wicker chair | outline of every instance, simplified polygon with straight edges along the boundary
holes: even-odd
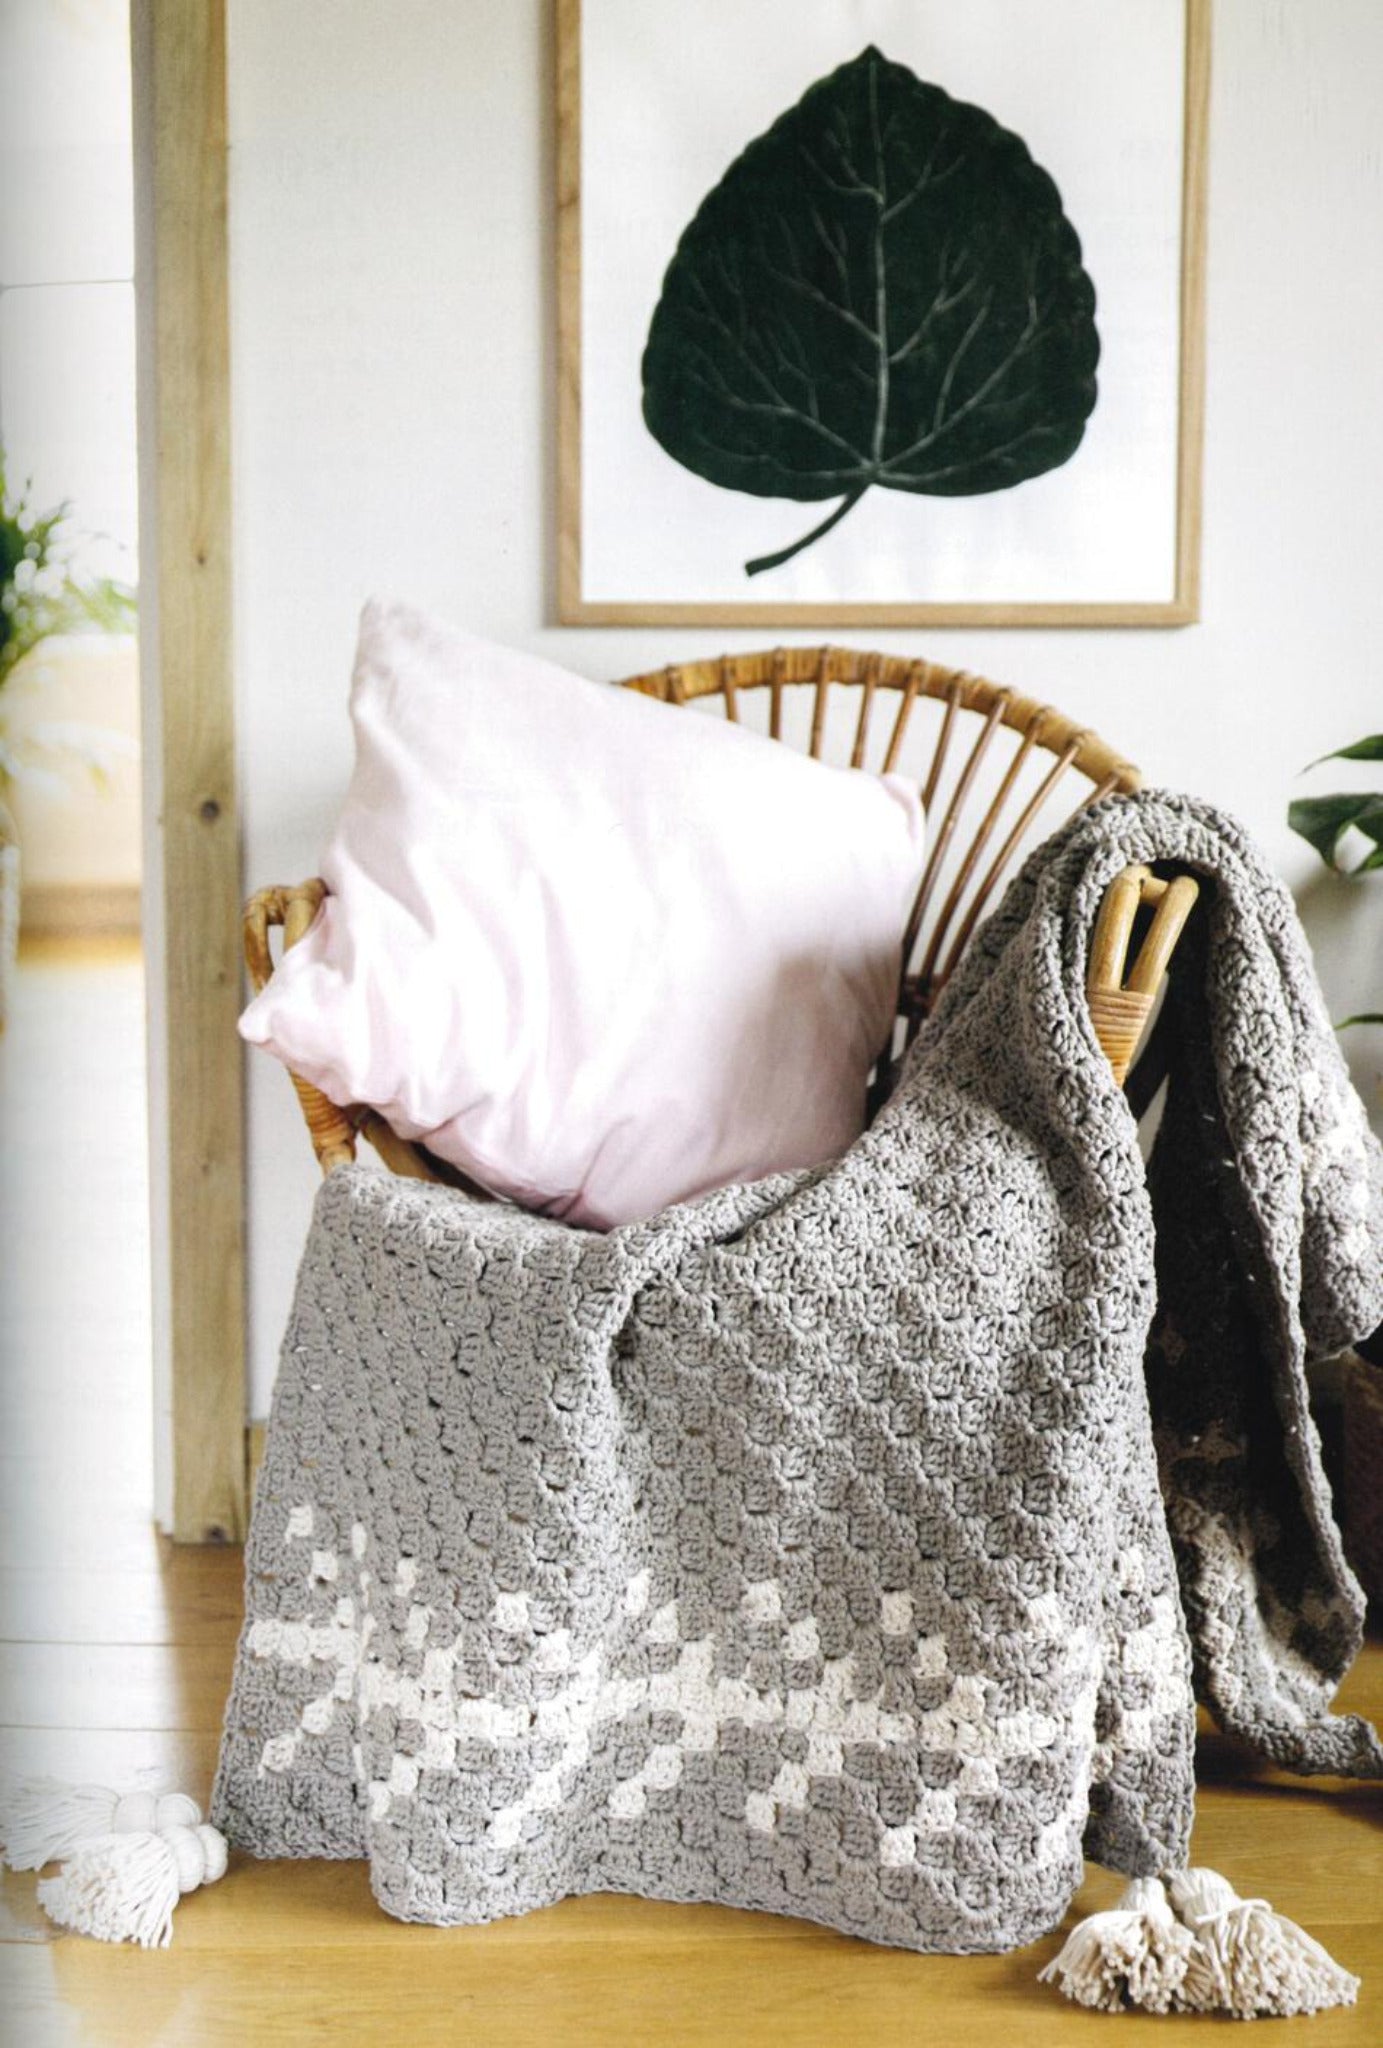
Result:
[[[1111,792],[1136,790],[1140,773],[1095,735],[1052,709],[971,674],[919,660],[831,647],[773,650],[690,663],[627,678],[623,685],[673,706],[717,698],[730,721],[756,722],[777,740],[796,727],[812,757],[821,758],[844,717],[852,766],[904,772],[905,755],[935,726],[921,779],[928,820],[928,851],[903,946],[895,1037],[876,1071],[873,1106],[886,1094],[899,1053],[914,1036],[1018,851],[1055,827],[1061,818]],[[1092,934],[1087,981],[1091,1021],[1119,1082],[1124,1083],[1152,1011],[1169,959],[1198,892],[1191,878],[1159,879],[1144,867],[1127,867],[1108,887]],[[371,1109],[337,1107],[308,1082],[292,1077],[322,1172],[353,1159],[358,1136],[366,1137],[393,1171],[406,1176],[470,1188],[453,1169],[397,1136]],[[278,926],[288,947],[305,934],[327,890],[317,879],[259,891],[246,904],[243,939],[250,978],[257,991],[273,970],[269,931]],[[1132,966],[1124,973],[1139,912],[1151,913]],[[1074,774],[1077,801],[1062,803]]]

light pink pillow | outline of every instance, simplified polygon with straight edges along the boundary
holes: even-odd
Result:
[[[357,759],[343,811],[320,868],[332,894],[315,923],[243,1015],[240,1030],[342,1105],[364,1104],[496,1193],[592,1228],[632,1221],[716,1186],[837,1156],[862,1129],[867,1073],[891,1026],[902,932],[922,865],[923,822],[917,793],[899,778],[829,768],[712,716],[668,707],[476,639],[402,604],[371,602],[363,613],[351,699]]]

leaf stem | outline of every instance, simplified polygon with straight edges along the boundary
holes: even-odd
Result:
[[[862,498],[868,486],[862,485],[847,496],[824,520],[795,542],[774,553],[753,559],[744,565],[747,576],[753,576],[784,564],[835,527]]]

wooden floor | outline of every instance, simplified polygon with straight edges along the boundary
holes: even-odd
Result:
[[[140,1160],[140,989],[137,957],[110,947],[99,957],[48,952],[25,963],[9,1040],[0,1042],[0,1197],[5,1267],[0,1295],[0,1766],[207,1794],[240,1611],[239,1553],[174,1550],[151,1533],[146,1240]],[[147,1954],[57,1934],[36,1909],[32,1876],[7,1874],[0,1895],[0,2042],[23,2048],[63,2043],[243,2048],[322,2041],[564,2048],[564,2044],[852,2044],[899,2042],[1037,2044],[1206,2037],[1213,2022],[1110,2018],[1082,2013],[1034,1980],[1055,1942],[1001,1958],[925,1958],[877,1949],[793,1921],[600,1897],[482,1930],[436,1931],[394,1923],[373,1905],[363,1865],[257,1864],[237,1856],[222,1883],[183,1902],[170,1951]],[[1365,1979],[1357,2010],[1276,2026],[1268,2037],[1329,2045],[1383,2043],[1383,1788],[1296,1783],[1253,1764],[1215,1737],[1205,1741],[1196,1855],[1299,1919]],[[1348,1704],[1383,1717],[1383,1646],[1373,1646],[1345,1689]],[[1074,1910],[1108,1901],[1118,1881],[1094,1872]]]

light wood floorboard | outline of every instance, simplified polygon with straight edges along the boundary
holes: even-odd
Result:
[[[178,1909],[173,1948],[150,1956],[59,1934],[36,1908],[33,1877],[7,1873],[0,1885],[0,2041],[15,2048],[274,2048],[305,2043],[482,2044],[487,2048],[647,2048],[664,2043],[731,2048],[854,2048],[854,2043],[1031,2044],[1209,2039],[1212,2022],[1089,2016],[1034,1981],[1054,1942],[1004,1957],[924,1957],[869,1947],[806,1924],[720,1909],[595,1897],[480,1930],[404,1926],[375,1906],[362,1864],[258,1863],[237,1855],[226,1878]],[[151,1531],[146,1319],[141,1321],[138,1144],[126,1144],[123,1186],[81,1172],[97,1104],[129,1130],[136,1113],[108,1100],[119,1075],[137,1091],[138,965],[116,947],[80,972],[62,947],[29,954],[14,1034],[0,1049],[0,1194],[26,1199],[23,1260],[9,1247],[0,1304],[0,1529],[0,1768],[207,1794],[240,1611],[240,1553],[177,1549]],[[1298,1918],[1365,1979],[1358,2009],[1272,2028],[1270,2040],[1374,2048],[1383,2040],[1383,1788],[1293,1781],[1206,1735],[1195,1854]],[[1372,1645],[1351,1677],[1341,1703],[1383,1718],[1383,1645]],[[75,1048],[71,1010],[82,1025],[74,1126],[52,1120]],[[1120,1881],[1092,1869],[1072,1916],[1109,1902]],[[60,1220],[64,1243],[50,1255],[34,1217]]]

